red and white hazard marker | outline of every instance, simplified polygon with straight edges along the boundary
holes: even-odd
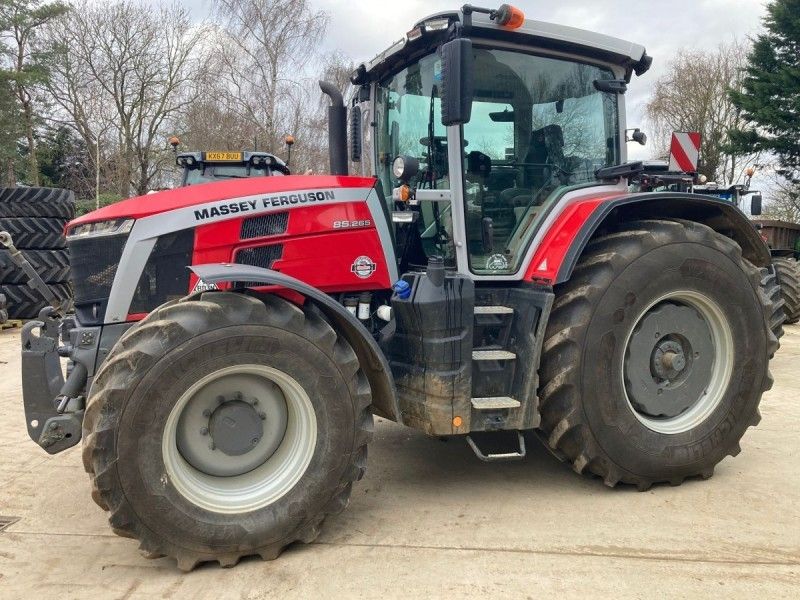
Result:
[[[698,132],[675,132],[672,137],[670,155],[669,172],[696,172],[698,167],[700,149],[701,145],[701,134]]]

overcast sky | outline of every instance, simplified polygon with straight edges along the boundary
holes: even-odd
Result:
[[[627,95],[628,127],[644,126],[643,109],[652,85],[678,50],[685,48],[714,48],[721,43],[752,36],[760,30],[766,0],[516,0],[513,4],[524,11],[527,18],[557,23],[595,31],[644,45],[654,60],[652,69],[642,77],[634,79]],[[324,50],[340,50],[358,62],[370,59],[406,33],[415,22],[432,13],[460,8],[464,0],[310,0],[330,15],[330,24],[323,45]],[[628,149],[632,158],[649,158],[649,148],[631,144]],[[472,4],[490,7],[499,6],[503,0],[476,0]],[[208,6],[209,0],[182,0],[189,6]]]

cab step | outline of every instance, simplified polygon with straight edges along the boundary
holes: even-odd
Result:
[[[510,307],[502,306],[474,306],[474,314],[479,315],[506,315],[514,313],[514,309]]]
[[[509,397],[484,397],[482,398],[472,398],[471,401],[472,407],[476,410],[492,410],[511,409],[520,407],[521,403],[516,399]]]
[[[481,450],[471,435],[467,435],[466,439],[469,445],[478,458],[485,462],[495,462],[521,460],[526,456],[526,451],[525,442],[521,432],[515,430],[516,436],[516,448],[512,451],[508,452],[490,453],[486,453]]]
[[[473,350],[472,355],[472,359],[475,361],[507,361],[516,359],[516,355],[515,353],[503,350]]]

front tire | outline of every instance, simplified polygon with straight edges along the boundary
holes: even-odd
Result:
[[[758,407],[762,393],[772,386],[767,363],[777,349],[782,317],[774,276],[749,264],[733,241],[698,223],[662,220],[633,222],[619,231],[591,241],[569,281],[558,288],[543,347],[540,395],[541,429],[551,448],[569,458],[576,472],[598,474],[609,487],[623,481],[644,490],[659,481],[676,485],[691,476],[711,477],[715,465],[726,456],[739,454],[739,441],[748,427],[760,422]]]
[[[84,464],[93,481],[95,501],[110,512],[110,523],[117,534],[138,539],[145,556],[175,556],[181,569],[190,570],[201,562],[216,561],[223,566],[233,566],[242,557],[255,554],[272,560],[292,541],[312,542],[326,515],[344,510],[353,484],[365,471],[367,445],[372,429],[369,386],[353,350],[312,305],[302,308],[273,295],[261,299],[237,293],[210,292],[159,308],[120,339],[94,381],[84,420]]]

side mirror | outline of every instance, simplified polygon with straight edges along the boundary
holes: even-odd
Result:
[[[471,117],[472,102],[474,94],[474,59],[471,40],[460,38],[446,43],[441,47],[442,67],[442,77],[441,108],[442,122],[444,126],[468,124]]]
[[[762,197],[759,193],[751,197],[751,201],[750,210],[752,216],[758,216],[762,215],[763,206],[763,202]]]
[[[361,108],[358,106],[353,106],[350,111],[350,160],[355,163],[360,163],[362,156],[362,117]]]
[[[629,131],[632,132],[630,136],[626,138],[628,142],[629,141],[638,143],[643,146],[647,144],[647,135],[638,128],[634,129],[630,129],[626,130],[626,135]]]

